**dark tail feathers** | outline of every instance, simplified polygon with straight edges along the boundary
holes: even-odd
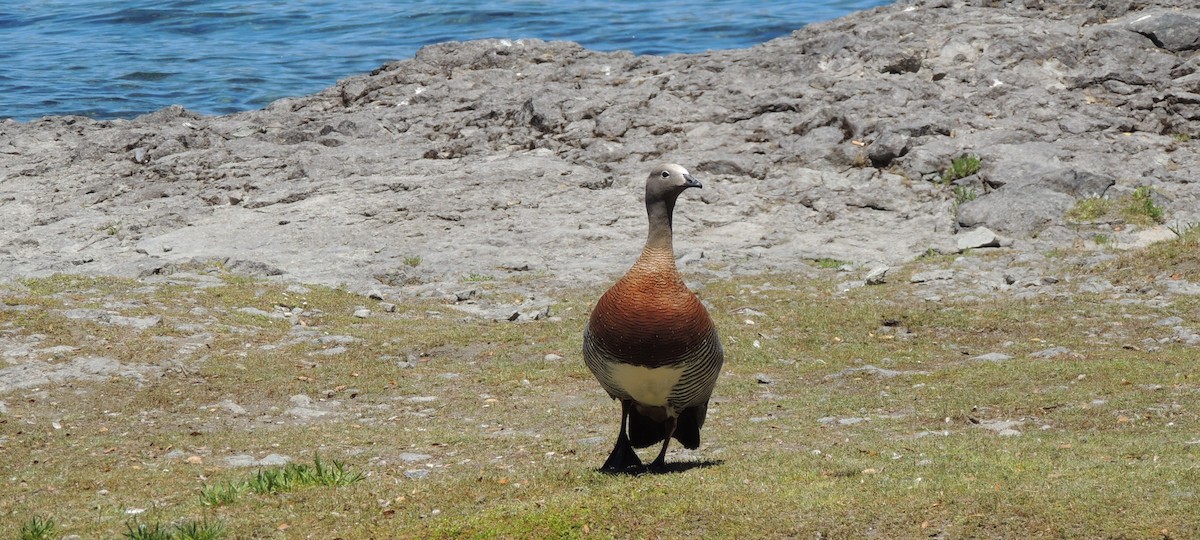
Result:
[[[628,436],[632,445],[636,448],[644,448],[662,442],[666,434],[666,421],[657,421],[641,413],[634,406],[630,411],[628,426]],[[696,449],[700,443],[700,430],[705,420],[707,409],[707,404],[684,409],[678,417],[673,437],[687,449]]]

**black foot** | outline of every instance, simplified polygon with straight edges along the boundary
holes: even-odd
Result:
[[[627,441],[618,441],[617,445],[604,464],[600,469],[601,472],[612,474],[639,474],[645,469],[639,458]]]

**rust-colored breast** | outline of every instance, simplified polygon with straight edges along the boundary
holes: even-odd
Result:
[[[595,348],[611,361],[651,367],[675,364],[692,356],[692,352],[716,339],[716,331],[707,311],[696,296],[689,290],[676,273],[672,259],[669,268],[655,268],[651,265],[637,265],[602,296],[592,313],[587,328]]]

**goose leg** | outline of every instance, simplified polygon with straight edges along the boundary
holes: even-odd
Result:
[[[666,472],[665,458],[668,446],[676,428],[677,424],[677,418],[672,416],[667,418],[664,424],[665,430],[665,436],[661,450],[654,461],[650,464],[649,469],[654,472]]]
[[[601,472],[612,473],[620,473],[642,469],[642,463],[633,448],[627,435],[627,422],[632,404],[630,400],[622,400],[622,415],[619,435],[612,452],[601,468]]]

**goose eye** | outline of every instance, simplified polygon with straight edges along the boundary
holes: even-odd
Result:
[[[670,175],[671,174],[667,171],[663,171],[662,170],[661,175],[664,178],[668,178]]]

